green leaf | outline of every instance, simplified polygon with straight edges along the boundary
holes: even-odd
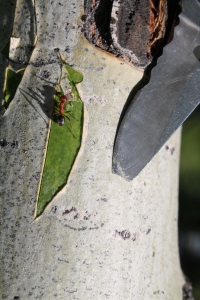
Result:
[[[65,64],[64,65],[65,69],[67,70],[68,76],[67,76],[70,82],[75,84],[79,83],[83,81],[83,77],[82,74],[81,74],[78,72],[74,70],[69,66]]]
[[[15,95],[17,89],[24,73],[25,69],[25,68],[16,72],[11,69],[7,69],[6,82],[5,90],[4,107],[7,109],[10,103],[13,99]]]
[[[43,212],[45,208],[52,200],[59,191],[66,185],[69,174],[74,163],[79,150],[81,145],[83,122],[83,103],[80,98],[74,82],[72,82],[70,78],[78,78],[77,73],[79,72],[73,71],[76,73],[75,77],[70,67],[71,77],[67,76],[70,81],[70,86],[71,84],[73,94],[76,96],[76,100],[74,101],[67,102],[67,106],[65,109],[65,125],[59,126],[56,122],[57,117],[54,111],[54,118],[52,122],[49,138],[45,163],[42,178],[37,206],[36,217],[39,217]],[[59,93],[57,90],[55,97],[55,105],[58,109],[59,107],[60,96],[64,93],[59,85]],[[78,77],[82,78],[82,74],[81,76]]]

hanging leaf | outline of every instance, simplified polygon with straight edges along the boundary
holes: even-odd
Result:
[[[76,79],[76,83],[83,79],[82,75],[70,68],[70,75],[67,76],[73,93],[76,97],[76,101],[70,101],[67,105],[65,109],[65,115],[67,116],[65,119],[65,123],[63,126],[59,126],[56,122],[57,117],[55,114],[52,122],[50,134],[48,143],[46,159],[42,177],[39,196],[37,206],[36,217],[40,216],[43,212],[45,208],[51,201],[55,196],[63,187],[67,182],[67,180],[81,145],[82,132],[83,122],[83,103],[79,97],[78,92],[74,83]],[[55,97],[55,103],[60,101],[60,97],[63,93],[61,86],[59,91],[57,91]]]

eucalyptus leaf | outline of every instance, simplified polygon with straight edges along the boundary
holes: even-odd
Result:
[[[63,126],[59,126],[56,122],[57,115],[54,111],[54,117],[52,121],[48,144],[46,158],[42,178],[37,206],[36,217],[40,216],[43,212],[45,208],[51,201],[55,196],[63,187],[67,182],[67,180],[81,145],[83,121],[83,103],[79,97],[78,92],[74,83],[71,79],[75,79],[78,80],[78,72],[74,71],[70,67],[70,72],[71,76],[67,76],[72,89],[73,94],[76,96],[76,100],[67,102],[67,105],[65,109],[65,123]],[[60,97],[63,92],[61,87],[59,87],[59,93],[57,90],[55,97],[55,105],[58,105]],[[83,78],[81,74],[79,80]]]

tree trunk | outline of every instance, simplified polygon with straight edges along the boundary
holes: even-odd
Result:
[[[113,145],[120,114],[132,89],[144,75],[141,67],[147,64],[139,62],[140,70],[135,68],[131,59],[129,64],[116,56],[93,46],[84,38],[81,29],[83,25],[81,18],[84,14],[84,8],[80,1],[49,1],[36,1],[34,7],[32,1],[22,0],[17,2],[13,34],[19,43],[15,50],[34,46],[33,31],[35,27],[37,35],[37,42],[32,53],[26,51],[20,54],[19,66],[30,60],[13,100],[1,119],[1,146],[1,295],[2,299],[82,299],[166,299],[182,299],[182,288],[184,281],[179,262],[177,227],[178,204],[177,206],[180,140],[181,130],[177,131],[167,143],[137,177],[131,183],[112,173],[112,161]],[[34,220],[34,214],[45,152],[48,127],[56,84],[60,75],[60,66],[55,48],[59,48],[62,55],[70,65],[84,75],[83,82],[77,86],[84,105],[84,119],[82,144],[66,185],[55,197],[40,217]],[[33,26],[34,20],[33,15],[34,8],[37,23]],[[24,23],[15,30],[22,17]],[[7,20],[6,26],[11,26]],[[17,17],[21,12],[21,18]]]

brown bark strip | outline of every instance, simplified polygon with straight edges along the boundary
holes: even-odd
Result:
[[[167,4],[165,1],[153,0],[149,0],[150,6],[150,23],[149,28],[151,37],[148,45],[147,48],[148,53],[153,57],[156,52],[157,49],[160,45],[162,41],[165,34],[165,31],[166,27],[165,27],[167,16]]]

